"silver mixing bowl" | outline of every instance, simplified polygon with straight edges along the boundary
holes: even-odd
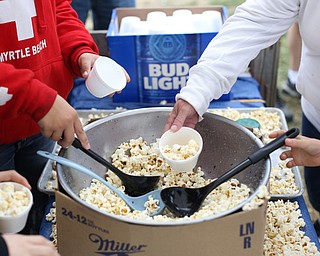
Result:
[[[223,117],[209,113],[205,113],[204,120],[197,124],[196,129],[202,136],[204,144],[197,166],[201,166],[206,178],[215,178],[220,176],[231,168],[236,164],[242,161],[259,148],[263,146],[262,142],[248,130],[235,122]],[[102,156],[110,157],[117,147],[123,142],[142,137],[150,143],[161,137],[166,120],[172,108],[162,107],[150,108],[130,110],[100,119],[86,126],[85,130],[90,141],[91,148]],[[258,188],[262,185],[267,185],[271,169],[271,162],[269,158],[266,158],[246,169],[234,177],[240,181],[250,187],[252,193],[249,198],[238,205],[228,210],[212,216],[206,217],[201,219],[166,223],[149,222],[141,220],[135,220],[101,211],[80,199],[78,195],[80,190],[90,185],[91,179],[89,176],[72,170],[67,167],[57,165],[58,182],[68,195],[81,204],[93,210],[104,214],[110,217],[131,223],[149,225],[176,225],[189,224],[206,220],[210,220],[224,216],[239,210],[257,194]],[[74,147],[61,150],[59,154],[80,164],[92,170],[103,178],[105,175],[105,167],[98,163],[82,152]]]

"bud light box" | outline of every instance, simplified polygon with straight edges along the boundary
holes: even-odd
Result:
[[[72,256],[77,256],[81,255],[90,256],[98,255],[137,256],[194,256],[196,255],[207,256],[217,255],[222,256],[254,256],[263,255],[264,236],[265,232],[266,212],[267,202],[258,208],[248,211],[241,211],[218,218],[212,220],[202,221],[182,225],[170,223],[166,225],[142,224],[132,223],[123,218],[117,218],[109,216],[85,206],[74,200],[61,192],[57,191],[55,195],[56,203],[56,213],[57,235],[58,250],[61,255]]]
[[[222,6],[212,6],[208,7],[151,8],[117,8],[113,10],[112,17],[107,34],[107,40],[110,57],[124,67],[131,77],[131,81],[123,90],[121,94],[114,95],[113,102],[136,102],[156,105],[159,104],[171,104],[175,102],[175,96],[186,83],[188,78],[189,70],[195,64],[210,41],[217,34],[219,29],[227,16],[226,8]],[[230,100],[230,94],[225,94],[218,100]],[[209,24],[218,24],[210,27],[204,27]],[[213,14],[218,14],[218,16],[213,17]],[[214,18],[218,20],[214,23]]]

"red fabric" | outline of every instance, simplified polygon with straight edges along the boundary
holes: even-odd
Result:
[[[65,99],[72,88],[74,78],[81,75],[78,65],[78,58],[83,52],[98,53],[98,49],[92,38],[70,5],[71,1],[63,0],[26,0],[21,7],[21,1],[11,0],[9,1],[0,1],[0,33],[2,37],[0,44],[0,144],[10,143],[35,134],[40,131],[37,123],[50,109],[56,97],[57,93]]]

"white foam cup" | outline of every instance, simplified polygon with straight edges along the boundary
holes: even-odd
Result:
[[[201,135],[194,129],[187,127],[182,127],[179,131],[173,132],[170,130],[166,131],[161,137],[159,142],[159,146],[160,152],[162,156],[168,163],[173,170],[181,172],[188,172],[193,170],[197,163],[198,159],[203,147],[203,141]],[[179,145],[188,145],[190,140],[194,140],[199,148],[196,154],[184,160],[175,160],[169,157],[164,153],[164,149],[167,144],[170,148],[171,147],[176,144]]]
[[[126,83],[126,77],[123,69],[118,63],[108,57],[104,57],[100,56],[95,62],[93,67],[90,72],[88,77],[85,82],[87,88],[91,94],[99,98],[101,98],[121,90],[125,87]]]
[[[122,18],[120,24],[119,35],[133,35],[134,33],[134,28],[135,24],[141,21],[141,19],[139,17],[135,16],[126,16]]]
[[[194,14],[190,17],[191,19],[191,20],[193,27],[194,30],[193,33],[205,33],[209,32],[210,28],[207,23],[207,21],[204,15],[200,14]]]
[[[165,18],[167,16],[165,12],[159,11],[152,11],[147,14],[146,21],[151,23],[155,22],[159,22]]]
[[[203,12],[202,13],[202,14],[206,20],[207,25],[209,26],[208,30],[210,30],[207,32],[219,32],[222,26],[222,20],[221,13],[218,11],[212,10],[208,10]]]
[[[23,190],[26,194],[29,201],[27,206],[22,206],[24,207],[23,211],[20,212],[16,215],[1,215],[0,218],[0,233],[17,233],[19,232],[25,227],[29,213],[33,203],[33,197],[31,191],[27,188],[20,184],[15,182],[0,182],[0,187],[7,185],[5,184],[12,183],[14,186],[14,191],[19,191]],[[15,199],[13,200],[17,200],[19,199]],[[15,205],[17,204],[12,204]]]
[[[172,16],[177,17],[186,18],[192,15],[192,11],[188,9],[180,9],[173,11]]]
[[[149,27],[149,25],[147,21],[139,21],[141,22],[137,22],[132,25],[132,30],[134,35],[148,35],[150,30]]]

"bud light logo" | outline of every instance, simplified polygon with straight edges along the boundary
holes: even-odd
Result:
[[[176,94],[184,87],[187,81],[190,68],[196,64],[200,51],[200,38],[198,34],[183,34],[175,35],[170,34],[166,35],[137,36],[136,39],[138,79],[139,87],[140,102],[149,103],[154,103],[158,104],[163,101],[170,103],[174,103]]]
[[[184,55],[186,48],[186,39],[185,35],[152,35],[154,36],[150,36],[149,47],[150,45],[150,52],[155,61],[156,60],[164,62],[172,62],[181,60]]]
[[[139,253],[145,252],[145,250],[147,246],[142,244],[138,245],[106,239],[104,239],[100,236],[93,233],[89,235],[89,239],[92,243],[96,244],[96,248],[95,254],[109,256],[122,256],[139,255]]]

